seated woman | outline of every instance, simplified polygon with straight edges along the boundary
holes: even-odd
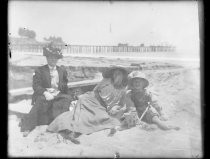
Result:
[[[131,90],[130,95],[130,97],[134,104],[136,108],[137,113],[140,119],[141,118],[143,119],[141,120],[149,124],[156,124],[160,129],[164,130],[168,130],[172,129],[179,130],[180,128],[176,126],[168,125],[163,121],[166,120],[162,111],[162,109],[153,98],[152,94],[150,94],[146,91],[146,87],[149,85],[149,81],[145,78],[145,76],[142,72],[136,71],[134,71],[130,73],[128,77],[129,79],[128,85]]]
[[[115,66],[108,69],[103,73],[103,80],[96,86],[92,92],[88,92],[82,95],[80,95],[75,107],[73,111],[69,111],[64,113],[60,115],[48,126],[47,130],[51,132],[56,132],[61,134],[62,136],[76,144],[81,143],[75,138],[79,135],[84,134],[88,134],[105,129],[111,129],[121,124],[119,119],[126,110],[124,98],[126,94],[126,89],[128,72],[125,68]]]
[[[59,59],[63,58],[61,50],[57,48],[54,43],[50,43],[43,48],[43,54],[46,58],[47,62],[47,65],[39,66],[36,70],[33,76],[33,88],[34,92],[32,98],[32,104],[33,106],[29,113],[21,121],[19,126],[20,126],[24,136],[27,136],[36,126],[43,125],[47,125],[53,121],[57,116],[69,110],[69,106],[71,102],[72,98],[68,94],[68,89],[67,82],[68,84],[67,72],[65,68],[57,65]]]

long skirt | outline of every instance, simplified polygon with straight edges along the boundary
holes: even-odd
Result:
[[[69,130],[74,132],[78,132],[84,134],[90,134],[94,132],[99,131],[104,129],[113,128],[113,127],[121,124],[119,120],[119,119],[110,116],[107,112],[105,107],[101,105],[97,99],[96,98],[94,92],[88,92],[80,96],[74,109],[74,110],[62,113],[48,126],[47,130],[53,132],[58,132],[62,130]]]
[[[33,130],[36,126],[43,125],[47,125],[51,123],[56,117],[64,112],[69,111],[70,102],[72,102],[67,98],[61,98],[54,100],[50,101],[46,101],[45,97],[44,96],[41,96],[37,97],[35,104],[27,115],[23,118],[21,124],[20,122],[21,131],[24,131],[29,130],[29,131]]]

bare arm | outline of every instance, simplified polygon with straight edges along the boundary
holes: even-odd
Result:
[[[153,108],[154,107],[155,108],[157,112],[161,114],[162,108],[158,103],[157,98],[155,98],[155,97],[152,93],[148,93],[148,97],[149,101]]]

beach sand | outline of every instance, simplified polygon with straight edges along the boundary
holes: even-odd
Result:
[[[187,157],[191,158],[202,157],[202,150],[201,119],[200,88],[200,71],[199,67],[192,67],[189,65],[178,69],[164,68],[166,69],[143,70],[150,82],[150,88],[157,96],[158,101],[168,116],[169,120],[166,122],[179,126],[181,129],[177,131],[175,130],[165,131],[158,129],[158,128],[152,131],[148,131],[138,126],[133,128],[118,132],[112,137],[107,137],[109,130],[104,130],[88,135],[82,135],[79,139],[81,143],[80,145],[75,145],[69,141],[65,141],[60,135],[53,133],[46,132],[47,125],[37,126],[27,137],[23,137],[18,126],[19,118],[13,114],[8,115],[9,120],[8,139],[9,156],[51,157],[113,157],[117,151],[121,157]],[[13,103],[9,103],[9,110],[23,113],[27,113],[31,110],[30,99],[26,99]],[[104,60],[108,66],[107,59],[102,58],[96,62],[103,64]],[[85,63],[92,65],[91,61]],[[144,65],[148,65],[146,61]]]

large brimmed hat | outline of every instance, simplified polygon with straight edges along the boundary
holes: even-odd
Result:
[[[134,88],[133,87],[132,83],[133,79],[137,78],[141,79],[144,83],[144,88],[148,86],[149,84],[149,82],[146,78],[145,74],[142,72],[138,71],[134,71],[132,72],[128,75],[129,85],[130,88]]]
[[[124,66],[115,65],[111,65],[111,66],[104,71],[103,70],[102,76],[105,78],[109,78],[113,77],[113,74],[115,70],[119,70],[123,72],[126,76],[129,74],[129,70],[123,67]]]
[[[61,50],[61,49],[55,47],[55,46],[52,42],[47,45],[48,46],[43,47],[43,55],[47,57],[52,56],[57,58],[58,59],[62,58],[63,56]]]

